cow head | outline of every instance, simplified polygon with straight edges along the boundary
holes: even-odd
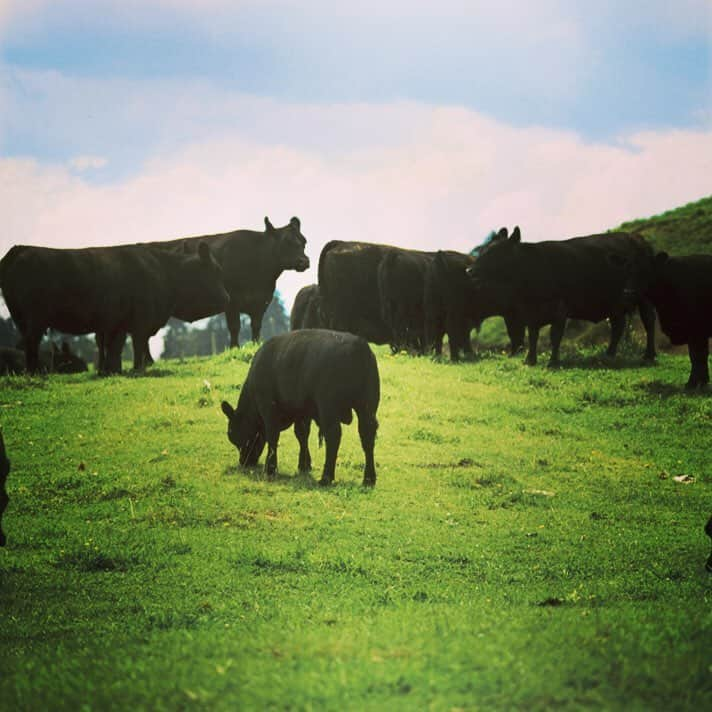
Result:
[[[608,258],[615,268],[626,271],[625,283],[623,293],[623,302],[626,307],[631,307],[638,303],[640,299],[654,290],[655,285],[665,270],[668,264],[669,256],[666,252],[660,252],[651,259],[645,259],[633,261],[629,258],[613,255]]]
[[[473,297],[481,302],[485,313],[500,314],[511,305],[517,286],[525,275],[521,271],[527,267],[522,261],[524,248],[521,244],[521,230],[517,225],[509,236],[506,228],[502,228],[480,252],[473,263],[466,271]]]
[[[276,240],[276,252],[280,269],[285,270],[293,269],[299,272],[303,272],[309,268],[310,262],[304,251],[306,244],[306,240],[301,232],[299,219],[293,216],[288,224],[280,228],[275,228],[271,223],[268,217],[265,217],[265,233]]]
[[[265,446],[265,439],[263,429],[260,423],[240,412],[240,407],[234,409],[226,401],[222,401],[221,408],[228,420],[228,439],[239,451],[239,465],[244,466],[253,466],[257,464]]]

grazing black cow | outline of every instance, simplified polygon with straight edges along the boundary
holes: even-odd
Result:
[[[705,526],[705,531],[708,536],[712,539],[712,515]],[[706,563],[706,568],[708,572],[712,573],[712,553],[711,553]]]
[[[8,504],[9,500],[5,485],[10,469],[10,462],[7,458],[5,448],[2,432],[0,432],[0,546],[5,546],[6,542],[6,537],[2,529],[2,516]]]
[[[211,303],[215,311],[223,310],[228,298],[222,282],[221,269],[211,255],[208,245],[202,243],[196,255],[184,255],[139,245],[76,249],[57,249],[42,247],[14,246],[0,262],[0,286],[13,319],[23,337],[27,370],[36,373],[39,368],[38,348],[41,337],[48,327],[72,334],[96,333],[104,335],[104,350],[101,366],[104,372],[119,372],[121,368],[121,351],[127,332],[134,339],[134,368],[142,370],[144,349],[135,345],[147,343],[148,338],[164,325],[173,313],[179,295],[190,294],[206,303]]]
[[[366,341],[352,334],[320,329],[305,329],[275,336],[265,343],[254,356],[235,410],[224,400],[221,407],[228,420],[228,438],[238,448],[240,465],[256,465],[266,442],[268,451],[265,468],[269,477],[277,471],[277,445],[280,432],[294,424],[296,436],[300,444],[299,471],[310,471],[311,463],[308,442],[311,419],[318,423],[320,436],[326,440],[326,458],[320,485],[333,483],[337,456],[341,438],[341,423],[350,424],[353,417],[352,410],[356,412],[361,443],[365,454],[364,486],[374,486],[376,479],[374,444],[378,425],[376,416],[380,395],[380,386],[377,362]]]
[[[522,242],[518,226],[508,239],[500,240],[483,251],[467,272],[472,281],[474,298],[491,314],[512,315],[528,328],[529,346],[526,363],[532,365],[536,363],[539,330],[543,325],[550,324],[552,349],[550,365],[558,365],[560,345],[567,318],[573,318],[596,322],[608,318],[611,324],[611,338],[607,353],[611,357],[615,355],[625,324],[627,310],[623,294],[629,274],[628,264],[644,262],[652,256],[652,249],[642,237],[626,233],[613,233],[528,244]],[[652,303],[641,297],[637,305],[647,334],[646,359],[655,359],[654,327],[655,315]]]
[[[300,289],[295,298],[290,318],[290,330],[318,328],[323,328],[324,325],[320,309],[320,297],[318,285],[314,284],[303,287]]]
[[[41,370],[48,373],[52,372],[65,374],[78,373],[87,371],[87,362],[72,351],[68,343],[64,340],[60,349],[53,341],[49,350],[39,350],[39,361]],[[21,349],[6,347],[0,347],[0,375],[16,375],[25,372],[25,353]]]
[[[377,279],[382,320],[387,326],[391,333],[390,343],[392,350],[411,349],[423,355],[426,343],[424,329],[425,323],[424,290],[426,272],[434,254],[397,248],[385,251],[377,270]]]
[[[381,344],[389,343],[396,347],[391,326],[384,318],[379,287],[379,267],[384,257],[391,254],[425,256],[433,254],[373,243],[340,241],[336,240],[326,244],[321,253],[319,263],[319,286],[325,323],[329,328],[356,334],[374,343]],[[394,282],[387,288],[391,298],[396,297],[401,284]],[[418,298],[422,313],[422,296],[424,285],[422,280]],[[405,285],[417,284],[417,279],[411,276],[406,279]],[[402,261],[403,270],[413,266],[410,259]],[[410,292],[413,288],[407,287],[403,292]],[[387,307],[386,313],[392,311]]]
[[[241,230],[226,233],[159,242],[148,243],[153,246],[178,252],[196,252],[201,242],[208,244],[222,270],[225,288],[229,295],[229,302],[225,311],[232,347],[239,346],[240,313],[249,314],[253,341],[259,341],[264,313],[272,300],[278,278],[284,270],[305,271],[309,266],[309,259],[304,252],[306,240],[302,234],[299,218],[293,216],[286,226],[275,228],[265,216],[265,231]],[[189,321],[213,315],[224,309],[217,309],[208,301],[188,298],[181,299],[172,316]]]
[[[712,255],[690,255],[679,257],[669,257],[667,253],[661,252],[642,263],[638,263],[625,294],[631,301],[643,297],[651,300],[657,312],[662,330],[674,345],[687,344],[691,366],[691,371],[686,387],[690,389],[706,386],[709,382],[708,356],[709,352],[709,339],[712,335]]]

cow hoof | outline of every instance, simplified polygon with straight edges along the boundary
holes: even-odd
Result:
[[[333,484],[334,479],[327,479],[323,477],[318,481],[318,485],[321,487],[327,487]]]
[[[364,487],[371,488],[375,487],[376,482],[375,478],[371,479],[370,478],[368,479],[364,479],[362,485]]]

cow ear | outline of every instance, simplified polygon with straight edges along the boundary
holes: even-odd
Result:
[[[300,221],[298,217],[294,216],[290,219],[290,225],[298,230],[300,230]]]
[[[514,243],[520,243],[521,241],[521,234],[519,226],[515,226],[515,227],[509,239]]]
[[[235,411],[233,407],[226,401],[222,401],[221,405],[221,409],[228,419],[232,419],[235,415]]]
[[[210,262],[211,258],[211,254],[210,249],[207,243],[201,241],[198,246],[198,253],[201,261],[206,262]]]
[[[267,216],[265,216],[264,221],[265,227],[265,231],[268,232],[274,232],[275,230],[274,226],[272,224]]]
[[[506,227],[502,227],[497,233],[494,239],[498,240],[502,240],[507,239],[508,235],[508,230]]]

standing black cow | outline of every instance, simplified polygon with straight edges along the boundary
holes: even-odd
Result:
[[[393,350],[410,349],[423,354],[426,348],[424,290],[426,272],[434,254],[411,250],[394,248],[385,251],[377,270],[377,279],[382,320],[387,326],[391,333],[390,345]]]
[[[207,245],[202,243],[195,255],[178,254],[141,245],[75,249],[60,249],[24,246],[14,246],[0,262],[0,283],[8,308],[23,338],[27,371],[38,372],[38,348],[41,337],[48,327],[72,334],[96,333],[104,335],[104,356],[102,370],[115,373],[121,371],[121,351],[127,332],[134,339],[134,367],[140,371],[144,365],[142,344],[164,324],[173,313],[179,294],[189,293],[206,303],[211,303],[215,312],[223,310],[228,298],[223,285],[220,267],[213,258]]]
[[[296,436],[300,444],[299,471],[311,470],[311,459],[308,447],[310,420],[315,420],[326,443],[326,458],[320,484],[325,485],[334,481],[336,460],[341,438],[341,423],[350,424],[353,418],[352,410],[356,412],[361,443],[365,454],[364,486],[374,486],[376,479],[374,444],[378,425],[376,416],[380,395],[380,383],[376,360],[366,341],[351,334],[319,329],[305,329],[275,336],[265,343],[254,356],[235,410],[224,400],[221,407],[228,420],[228,438],[238,448],[240,465],[256,465],[266,442],[268,451],[265,468],[269,477],[277,471],[277,445],[280,432],[294,424]]]
[[[424,284],[424,275],[420,264],[422,260],[431,259],[433,254],[381,244],[335,240],[326,244],[321,253],[319,263],[319,286],[325,323],[329,328],[354,333],[376,344],[391,344],[397,348],[391,325],[384,317],[379,280],[379,268],[384,257],[397,255],[405,258],[397,260],[398,272],[408,276],[402,281],[394,276],[385,288],[386,300],[399,300],[398,291],[403,288],[401,303],[413,298],[417,300],[416,310],[420,310],[422,326],[422,299]],[[385,311],[388,321],[393,309],[387,306]],[[395,311],[405,312],[405,308],[397,305]],[[411,332],[416,328],[412,322],[409,327]]]
[[[425,318],[426,340],[429,347],[434,349],[437,356],[441,356],[443,335],[447,332],[450,348],[451,359],[456,362],[462,349],[467,357],[472,355],[470,333],[472,328],[479,328],[484,319],[495,314],[489,313],[473,291],[466,273],[467,268],[475,263],[476,257],[453,251],[438,251],[428,267],[425,282]],[[512,312],[503,316],[510,340],[511,354],[517,353],[523,347],[524,327]]]
[[[225,311],[232,347],[239,346],[240,313],[249,314],[253,341],[259,341],[263,316],[273,297],[277,280],[283,271],[293,269],[301,273],[309,268],[309,259],[305,254],[306,239],[302,236],[299,218],[293,216],[287,225],[276,229],[265,216],[265,231],[237,230],[232,232],[160,242],[148,243],[154,246],[179,252],[184,251],[195,252],[201,242],[208,244],[222,269],[225,288],[230,298]],[[212,304],[198,300],[184,299],[172,316],[189,321],[219,313],[222,309],[215,310]]]
[[[290,330],[322,328],[324,325],[321,313],[320,298],[318,285],[314,284],[303,287],[300,289],[295,298],[290,317]]]
[[[475,297],[489,313],[505,315],[511,314],[528,328],[529,348],[525,363],[536,364],[539,329],[544,325],[551,324],[551,365],[558,365],[560,345],[567,318],[573,318],[596,322],[608,318],[611,324],[611,338],[607,354],[614,357],[625,325],[626,309],[623,293],[629,274],[629,264],[644,262],[650,258],[653,250],[642,237],[626,233],[613,233],[528,244],[522,242],[518,226],[509,238],[497,241],[481,254],[467,272],[472,281]],[[637,303],[647,336],[645,359],[655,359],[654,327],[655,315],[652,304],[642,297]]]
[[[5,485],[10,469],[10,462],[6,455],[5,447],[2,432],[0,432],[0,546],[5,546],[6,542],[6,537],[2,529],[2,516],[8,504],[9,500]]]
[[[60,349],[53,341],[49,351],[42,349],[39,353],[39,362],[41,370],[48,373],[52,372],[66,374],[78,373],[87,371],[87,362],[72,351],[68,343],[64,340]],[[6,347],[0,347],[0,375],[16,375],[25,372],[25,353],[21,349]]]
[[[708,356],[709,352],[709,339],[712,335],[712,255],[691,255],[679,257],[669,257],[667,253],[662,252],[642,263],[638,263],[626,293],[630,300],[639,299],[641,295],[651,300],[657,311],[662,330],[674,345],[687,344],[691,366],[691,371],[686,387],[690,389],[706,386],[709,382]]]

